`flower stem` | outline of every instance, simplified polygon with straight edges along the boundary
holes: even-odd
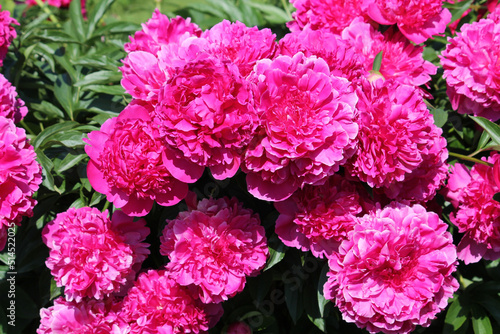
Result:
[[[491,167],[493,167],[493,164],[487,162],[479,159],[464,155],[452,152],[449,152],[449,155],[460,159],[468,161],[485,165]]]
[[[40,6],[45,13],[49,14],[49,16],[50,20],[56,24],[56,26],[60,28],[61,26],[58,20],[47,5],[41,0],[35,0],[35,1],[39,7]]]

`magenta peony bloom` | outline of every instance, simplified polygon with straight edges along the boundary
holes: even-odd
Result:
[[[199,37],[203,31],[195,24],[190,22],[190,18],[185,19],[179,16],[170,19],[165,15],[160,13],[160,11],[156,8],[152,15],[152,18],[142,25],[142,30],[135,33],[133,37],[130,37],[130,43],[126,43],[124,47],[126,52],[143,51],[156,55],[160,51],[161,47],[171,44],[177,44],[184,39],[193,36]]]
[[[307,26],[314,30],[322,30],[329,31],[336,34],[340,34],[344,28],[348,26],[356,17],[361,17],[368,21],[370,20],[366,12],[366,6],[363,5],[363,0],[304,0],[289,0],[297,10],[292,14],[294,21],[287,23],[288,28],[293,32],[299,31]]]
[[[471,170],[462,164],[456,163],[452,168],[446,191],[447,198],[458,210],[450,215],[450,219],[458,228],[460,233],[464,233],[462,239],[458,245],[458,258],[462,260],[467,264],[477,262],[483,258],[489,260],[495,260],[500,258],[500,203],[493,199],[494,195],[500,191],[500,185],[496,184],[495,172],[494,168],[480,164],[474,165]],[[485,161],[497,165],[500,161],[500,154],[495,153]]]
[[[244,24],[240,22],[232,23],[226,20],[224,20],[203,33],[201,37],[206,39],[209,43],[208,52],[223,60],[228,60],[237,65],[241,75],[246,76],[249,74],[258,60],[266,58],[273,58],[277,50],[276,37],[268,28],[260,30],[256,27],[249,28]]]
[[[451,234],[447,231],[448,225],[439,219],[438,215],[432,212],[427,212],[421,205],[408,206],[394,202],[392,205],[362,217],[340,246],[338,254],[329,259],[330,272],[328,280],[324,286],[324,294],[327,299],[334,300],[346,321],[353,322],[360,328],[365,328],[372,333],[380,332],[395,334],[409,333],[414,330],[416,325],[428,326],[437,313],[445,308],[459,285],[452,275],[456,266],[456,251]]]
[[[249,78],[254,84],[256,110],[261,116],[262,124],[257,135],[246,152],[242,168],[247,174],[247,182],[249,193],[262,200],[278,201],[286,199],[297,189],[307,184],[323,184],[327,177],[338,171],[340,166],[354,153],[358,128],[354,121],[356,114],[355,107],[357,98],[349,82],[344,78],[332,76],[326,62],[322,59],[300,53],[292,57],[280,56],[273,60],[260,60]]]
[[[13,40],[17,35],[16,31],[13,25],[19,25],[18,21],[11,17],[9,11],[2,11],[0,6],[0,66],[3,66],[3,61],[8,51],[8,48]],[[4,84],[0,83],[0,87]],[[1,110],[0,115],[2,115]]]
[[[433,118],[427,108],[421,95],[415,87],[400,84],[394,80],[376,80],[370,84],[366,82],[362,90],[357,90],[360,97],[358,105],[360,112],[359,148],[356,154],[346,166],[348,171],[352,176],[356,176],[374,188],[383,188],[386,195],[393,199],[424,202],[434,197],[437,190],[443,184],[447,174],[446,157],[447,159],[446,140],[441,136],[442,130],[434,125]]]
[[[237,322],[235,322],[228,326],[228,327],[226,331],[227,334],[252,334],[252,330],[249,325],[248,326],[245,322],[239,321]]]
[[[181,212],[176,219],[168,221],[161,238],[160,254],[169,257],[170,261],[166,267],[176,281],[182,286],[197,286],[200,293],[200,298],[204,303],[219,302],[227,299],[242,291],[246,282],[246,276],[254,276],[264,267],[268,253],[267,242],[264,229],[260,224],[260,218],[250,210],[243,207],[236,198],[223,198],[218,200],[212,199],[205,199],[199,202],[196,208],[189,211]]]
[[[285,245],[307,251],[311,251],[314,256],[321,258],[328,257],[337,250],[341,242],[347,238],[347,234],[352,230],[357,223],[356,218],[365,214],[375,207],[365,189],[359,184],[348,181],[342,177],[335,174],[328,179],[324,185],[316,186],[307,185],[294,193],[291,197],[284,201],[275,203],[276,208],[280,214],[276,222],[276,233]]]
[[[16,127],[13,120],[0,116],[0,228],[4,225],[8,227],[14,224],[19,224],[24,216],[32,217],[36,202],[33,198],[34,193],[38,190],[39,186],[42,181],[41,168],[36,160],[36,155],[34,150],[27,140],[25,130],[21,128]]]
[[[196,24],[190,22],[190,18],[186,19],[179,17],[174,18],[170,20],[166,15],[161,14],[157,8],[153,13],[152,18],[142,25],[142,30],[135,33],[134,37],[130,37],[131,42],[125,44],[125,51],[129,54],[123,61],[124,66],[120,68],[123,74],[123,78],[121,83],[125,90],[135,98],[154,102],[156,101],[159,90],[169,77],[165,69],[159,67],[158,53],[163,46],[177,47],[184,40],[190,37],[197,37],[201,35],[201,31]]]
[[[411,41],[418,44],[423,43],[434,35],[438,35],[444,33],[447,25],[451,20],[452,15],[449,10],[443,7],[444,0],[412,0],[408,1],[392,0],[364,0],[367,7],[367,11],[370,18],[379,23],[385,25],[391,25],[396,24],[401,32]]]
[[[174,178],[171,171],[175,171],[179,168],[193,171],[198,167],[186,162],[180,167],[173,166],[166,161],[172,156],[178,156],[177,152],[162,141],[157,130],[151,121],[147,108],[137,103],[131,103],[118,117],[107,120],[102,126],[100,131],[92,131],[84,141],[90,145],[85,147],[85,151],[91,157],[87,169],[87,174],[90,182],[94,189],[106,195],[108,200],[129,215],[136,216],[145,216],[151,209],[154,201],[163,206],[170,206],[176,204],[186,196],[188,188],[186,182],[194,182],[201,174],[202,170],[192,177],[186,176],[181,180]]]
[[[16,88],[0,73],[0,116],[12,119],[16,123],[20,121],[28,113],[28,109],[25,105],[24,101],[17,97]]]
[[[454,109],[463,114],[471,114],[484,117],[494,121],[500,119],[500,69],[498,65],[500,58],[497,46],[500,42],[500,20],[484,19],[470,24],[465,24],[461,27],[461,31],[453,38],[449,38],[446,48],[440,56],[444,71],[443,77],[446,79],[448,96]]]
[[[287,34],[279,41],[280,54],[292,57],[297,53],[301,52],[308,57],[313,55],[325,60],[329,66],[331,75],[339,77],[345,77],[354,84],[358,85],[361,77],[368,75],[358,53],[354,51],[350,44],[338,35],[329,32],[325,30],[313,30],[306,26],[300,31]]]
[[[191,289],[180,285],[170,275],[168,271],[158,271],[150,270],[146,272],[142,272],[124,300],[121,315],[125,321],[129,323],[128,330],[124,333],[137,334],[155,333],[164,334],[189,333],[203,333],[216,324],[222,315],[223,311],[221,304],[203,304]]]
[[[437,71],[437,67],[428,61],[423,60],[423,46],[416,46],[410,42],[407,38],[398,31],[391,27],[383,34],[374,29],[370,24],[366,23],[359,19],[355,19],[342,33],[342,38],[346,40],[350,46],[354,47],[355,52],[364,56],[359,60],[364,66],[366,71],[371,71],[373,68],[373,62],[378,53],[383,52],[380,72],[385,79],[393,78],[401,83],[416,86],[427,84],[431,79],[430,75],[434,75]]]
[[[117,334],[121,333],[119,330],[121,322],[119,315],[122,304],[112,299],[102,301],[90,299],[86,299],[79,302],[65,300],[62,296],[54,300],[54,305],[48,308],[42,308],[40,311],[41,322],[36,334],[60,334],[67,333],[90,334]]]
[[[126,215],[121,211],[115,211],[110,221],[107,210],[103,214],[95,208],[84,207],[79,209],[71,208],[64,212],[57,215],[55,219],[44,227],[42,234],[43,241],[50,249],[49,256],[46,261],[46,265],[50,270],[56,281],[58,286],[65,286],[65,297],[70,301],[74,300],[78,302],[86,297],[101,299],[121,289],[124,285],[133,280],[142,263],[149,253],[148,244],[142,242],[150,232],[143,219],[136,221]]]
[[[241,75],[237,66],[227,60],[217,58],[206,51],[209,47],[209,42],[203,38],[191,38],[177,48],[163,48],[160,54],[161,64],[169,71],[169,79],[160,91],[159,102],[152,113],[153,119],[168,144],[180,150],[184,158],[201,167],[209,167],[214,177],[220,180],[231,177],[238,171],[243,151],[254,135],[259,119],[253,108],[253,96],[246,80]],[[166,156],[174,164],[178,164],[176,160]]]

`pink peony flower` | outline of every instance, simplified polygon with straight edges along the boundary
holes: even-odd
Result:
[[[102,126],[100,130],[91,132],[84,141],[90,145],[85,147],[85,151],[90,157],[87,169],[87,174],[90,182],[94,189],[106,195],[108,200],[129,215],[136,216],[145,216],[151,209],[154,201],[163,206],[170,206],[176,204],[186,196],[188,188],[186,182],[193,182],[200,176],[202,171],[192,177],[186,176],[180,180],[173,177],[171,172],[179,169],[193,170],[198,166],[190,168],[192,164],[183,161],[180,167],[173,166],[167,162],[170,156],[178,156],[177,152],[162,141],[157,130],[151,121],[147,108],[138,103],[131,103],[118,117],[107,120]]]
[[[307,184],[322,184],[354,153],[358,128],[355,122],[357,97],[346,78],[332,76],[326,62],[313,56],[307,58],[301,52],[292,57],[280,56],[273,60],[260,60],[249,78],[254,84],[256,110],[261,116],[262,124],[257,135],[246,152],[242,169],[247,175],[247,182],[249,193],[262,200],[278,201],[286,199],[297,189]]]
[[[133,37],[130,37],[130,43],[126,43],[124,47],[126,52],[143,51],[156,55],[160,51],[161,47],[171,44],[179,44],[182,39],[194,36],[199,37],[203,31],[195,24],[190,22],[190,18],[185,19],[179,16],[170,19],[165,15],[160,13],[160,11],[156,8],[152,15],[152,18],[142,25],[142,30],[135,33]]]
[[[261,59],[268,58],[273,58],[277,50],[276,37],[268,28],[260,30],[256,27],[250,28],[239,22],[232,23],[226,20],[224,20],[203,33],[201,37],[206,39],[209,43],[208,52],[223,60],[228,60],[237,66],[242,76],[247,76],[252,70],[256,62]]]
[[[86,299],[79,302],[65,300],[62,296],[54,300],[54,305],[48,308],[42,308],[40,311],[41,322],[36,334],[58,334],[67,333],[90,334],[100,334],[119,333],[118,329],[120,324],[119,313],[122,304],[112,299],[108,299],[104,301],[100,301],[91,299]]]
[[[323,30],[338,34],[346,27],[357,17],[361,17],[368,21],[370,20],[367,15],[365,6],[363,4],[363,0],[350,0],[346,1],[334,0],[290,0],[296,9],[292,16],[294,20],[287,23],[288,28],[293,32],[297,32],[307,26],[314,30]]]
[[[36,202],[33,198],[34,193],[38,190],[39,186],[42,181],[41,168],[36,160],[36,155],[34,150],[27,140],[25,130],[21,128],[16,127],[13,120],[0,116],[0,226],[4,225],[8,227],[12,224],[19,224],[24,216],[32,217]]]
[[[500,119],[500,69],[498,65],[500,55],[497,46],[500,42],[500,19],[496,22],[491,19],[484,19],[470,24],[465,24],[461,27],[461,31],[453,38],[449,38],[446,48],[440,56],[444,71],[443,77],[446,79],[448,96],[454,109],[463,114],[471,114],[484,117],[494,121]]]
[[[2,11],[0,6],[0,66],[3,66],[3,61],[8,51],[8,48],[13,40],[17,37],[16,29],[12,25],[19,25],[18,21],[11,17],[9,11]]]
[[[221,304],[203,304],[191,289],[180,285],[170,275],[168,271],[158,271],[150,270],[140,275],[124,300],[121,315],[125,321],[129,323],[129,329],[126,333],[134,334],[145,333],[173,334],[180,333],[203,333],[216,324],[222,315],[223,311]]]
[[[495,181],[495,168],[479,164],[474,165],[471,170],[462,164],[456,163],[452,168],[446,191],[446,196],[457,209],[455,213],[450,213],[450,219],[458,228],[460,233],[465,233],[457,247],[458,251],[458,258],[462,260],[467,264],[477,262],[483,258],[489,260],[495,260],[500,258],[500,203],[493,199],[494,194],[500,192],[500,187]],[[484,160],[495,165],[500,161],[500,154],[494,153],[489,158]]]
[[[427,108],[421,95],[415,87],[401,84],[393,80],[376,80],[370,84],[366,82],[362,90],[357,90],[360,97],[358,105],[360,116],[359,148],[356,154],[346,166],[348,171],[352,176],[356,176],[374,188],[382,188],[386,195],[393,199],[424,202],[435,196],[437,190],[443,184],[447,174],[447,166],[445,162],[447,157],[446,140],[441,136],[442,130],[434,125],[433,118]]]
[[[79,209],[71,208],[64,212],[57,215],[55,219],[44,227],[42,234],[43,241],[50,249],[49,256],[46,261],[46,265],[50,270],[56,281],[58,286],[65,286],[65,297],[70,301],[74,300],[78,302],[86,297],[101,299],[121,289],[124,285],[133,280],[142,263],[149,253],[148,244],[142,242],[150,232],[143,219],[136,221],[126,215],[121,211],[116,211],[110,221],[107,210],[103,214],[95,208],[84,207]]]
[[[452,16],[449,10],[443,7],[443,0],[412,0],[408,1],[392,0],[364,0],[367,7],[367,12],[371,19],[383,25],[391,25],[396,24],[401,32],[411,41],[418,44],[423,43],[434,35],[438,35],[443,33]]]
[[[437,67],[431,63],[423,59],[423,46],[416,46],[410,42],[398,31],[391,27],[383,34],[374,29],[372,26],[359,19],[355,19],[342,33],[342,38],[348,41],[348,45],[352,46],[357,53],[363,55],[359,61],[363,64],[366,71],[372,71],[375,57],[381,52],[383,53],[380,72],[385,79],[393,78],[401,83],[416,86],[420,86],[428,83],[431,79],[430,75],[434,75],[437,71]]]
[[[249,325],[248,325],[244,322],[238,321],[240,322],[235,322],[228,326],[227,330],[226,331],[227,334],[252,334],[252,330]]]
[[[121,83],[125,90],[135,98],[150,101],[156,101],[159,90],[169,77],[164,68],[159,67],[158,53],[163,46],[177,47],[184,40],[191,37],[197,37],[201,35],[201,31],[196,24],[190,22],[190,18],[186,19],[179,17],[170,19],[165,15],[161,14],[157,8],[153,13],[152,18],[142,25],[142,30],[135,33],[134,37],[130,37],[131,42],[125,44],[124,48],[128,55],[123,61],[124,66],[120,68],[123,74],[123,78]]]
[[[25,105],[24,101],[17,97],[16,88],[0,73],[0,116],[12,119],[16,123],[20,121],[28,113],[28,109]]]
[[[331,75],[346,78],[354,84],[358,85],[361,77],[368,75],[358,53],[354,51],[350,44],[339,36],[323,29],[319,30],[313,30],[306,26],[303,30],[287,34],[279,41],[280,54],[292,57],[297,53],[301,52],[308,57],[313,55],[323,59],[327,62]]]
[[[209,167],[214,177],[220,180],[234,176],[239,167],[243,151],[254,135],[259,119],[253,108],[253,97],[246,81],[235,64],[206,52],[209,48],[209,41],[203,38],[192,38],[187,40],[179,47],[163,48],[160,53],[161,65],[169,72],[169,79],[160,91],[159,102],[152,113],[153,119],[168,144],[179,149],[184,157],[201,168]],[[177,164],[176,160],[172,159],[172,164]]]
[[[324,185],[316,186],[307,185],[294,193],[291,197],[284,201],[275,203],[276,208],[280,214],[276,222],[276,233],[285,245],[307,251],[311,251],[314,256],[321,258],[328,257],[337,250],[341,242],[347,238],[347,234],[352,230],[357,223],[356,218],[369,212],[374,206],[367,193],[361,185],[348,181],[342,177],[335,174],[328,179]]]
[[[196,208],[189,211],[181,212],[176,219],[168,221],[161,238],[160,254],[169,257],[170,261],[166,267],[173,277],[180,285],[187,286],[193,285],[198,287],[200,298],[204,303],[219,302],[227,299],[242,291],[246,282],[246,276],[254,276],[264,267],[268,254],[267,241],[264,228],[260,224],[260,218],[250,210],[243,207],[236,198],[223,198],[218,200],[212,199],[205,199],[199,202]]]
[[[328,280],[324,286],[324,294],[327,299],[335,300],[346,322],[354,322],[359,328],[365,328],[372,333],[380,332],[397,334],[408,333],[414,330],[416,325],[429,326],[436,314],[445,308],[459,285],[452,275],[456,266],[456,251],[451,234],[447,231],[448,225],[439,219],[439,215],[426,211],[421,205],[408,206],[396,203],[383,209],[379,209],[361,218],[349,235],[340,245],[338,254],[329,259],[330,272]]]

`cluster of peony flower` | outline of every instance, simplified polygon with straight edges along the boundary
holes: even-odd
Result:
[[[451,274],[455,270],[457,257],[451,234],[447,231],[448,225],[439,219],[438,215],[427,211],[420,205],[409,206],[395,202],[385,208],[376,210],[358,219],[357,223],[344,241],[340,244],[339,249],[329,260],[330,271],[324,289],[325,298],[334,300],[346,321],[353,322],[372,333],[381,332],[389,334],[409,333],[414,330],[416,325],[429,326],[435,315],[447,306],[448,300],[458,288],[458,283]]]
[[[136,278],[136,273],[149,253],[148,244],[143,242],[149,233],[149,228],[145,227],[146,222],[142,219],[135,221],[121,211],[115,211],[110,220],[107,211],[102,213],[95,208],[83,207],[78,209],[71,208],[65,212],[58,214],[56,218],[44,227],[42,234],[43,241],[49,247],[50,251],[46,264],[54,277],[58,286],[64,286],[66,299],[78,302],[87,297],[100,300],[118,291]]]
[[[465,24],[461,27],[461,31],[454,37],[448,39],[448,44],[440,57],[444,72],[443,76],[446,80],[448,96],[454,109],[463,114],[470,114],[484,117],[493,121],[500,119],[500,83],[498,78],[500,74],[498,45],[500,41],[500,6],[486,18],[471,24]]]
[[[0,115],[0,232],[0,249],[5,248],[6,236],[5,230],[10,227],[21,222],[23,216],[32,216],[34,207],[37,202],[32,198],[42,181],[41,168],[36,160],[36,155],[34,150],[27,139],[25,130],[16,126],[13,120],[4,116]]]
[[[344,1],[332,0],[328,1],[314,0],[290,0],[297,10],[293,15],[294,21],[287,23],[291,31],[297,31],[309,27],[314,30],[326,30],[340,35],[343,29],[347,27],[356,19],[361,19],[365,22],[375,25],[381,24],[386,25],[396,25],[403,35],[414,43],[422,43],[434,35],[442,34],[451,20],[451,12],[443,7],[444,0],[431,0],[411,1],[403,3],[397,0],[356,0]]]
[[[330,260],[331,272],[324,296],[335,299],[345,319],[371,331],[409,333],[417,324],[426,326],[445,305],[458,285],[451,275],[455,268],[456,250],[442,220],[419,205],[431,201],[448,176],[446,141],[427,108],[424,88],[438,68],[423,58],[423,47],[413,45],[443,32],[451,16],[439,0],[413,1],[404,8],[389,0],[330,2],[295,0],[295,22],[290,24],[291,30],[278,44],[269,29],[248,28],[243,23],[223,21],[205,32],[187,19],[166,17],[157,10],[125,46],[127,54],[122,67],[122,86],[134,98],[124,111],[87,136],[85,149],[90,158],[87,171],[92,186],[129,215],[145,216],[155,202],[168,207],[186,198],[191,208],[168,222],[162,234],[160,253],[170,259],[164,270],[142,273],[123,301],[122,319],[131,333],[172,332],[195,332],[207,330],[221,315],[220,303],[242,291],[248,277],[262,270],[268,254],[264,229],[258,217],[234,199],[205,199],[196,204],[188,194],[188,185],[197,181],[207,167],[216,180],[232,178],[240,168],[246,175],[247,190],[256,198],[273,202],[280,215],[276,223],[276,234],[287,245]],[[375,29],[376,23],[392,25],[383,35]],[[377,54],[383,54],[379,72],[372,71]],[[188,317],[171,317],[175,312],[184,314]],[[399,202],[382,208],[393,199]]]
[[[481,164],[475,164],[470,170],[464,165],[457,163],[453,166],[445,192],[447,197],[457,210],[455,213],[450,214],[450,220],[459,228],[459,232],[464,234],[457,247],[459,259],[463,260],[466,264],[477,262],[483,258],[489,260],[495,260],[500,258],[500,203],[492,198],[500,189],[500,175],[499,171],[500,153],[494,153],[484,161],[493,164],[496,168]]]
[[[152,270],[136,275],[149,252],[147,244],[142,242],[149,233],[144,219],[134,220],[121,211],[115,211],[111,219],[95,208],[70,209],[57,215],[56,219],[45,226],[42,234],[43,240],[51,250],[46,263],[59,286],[65,286],[65,297],[55,301],[54,306],[41,310],[41,323],[38,334],[54,333],[61,327],[85,333],[198,333],[206,331],[217,323],[223,312],[221,302],[242,291],[245,285],[246,277],[255,275],[264,267],[269,252],[264,230],[257,215],[242,206],[235,198],[205,199],[196,204],[195,199],[190,195],[191,210],[180,213],[177,219],[168,221],[161,238],[160,252],[171,259],[163,270]]]

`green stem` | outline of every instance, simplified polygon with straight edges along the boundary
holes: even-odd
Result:
[[[41,0],[35,0],[35,1],[39,7],[40,6],[45,13],[49,14],[49,17],[51,21],[55,23],[58,28],[62,27],[61,26],[58,19],[56,18],[48,6]]]
[[[494,165],[485,161],[479,160],[479,159],[464,155],[452,152],[449,152],[449,155],[463,160],[470,161],[476,163],[482,164],[491,167]]]
[[[156,5],[155,6],[161,13],[161,0],[155,0]]]

